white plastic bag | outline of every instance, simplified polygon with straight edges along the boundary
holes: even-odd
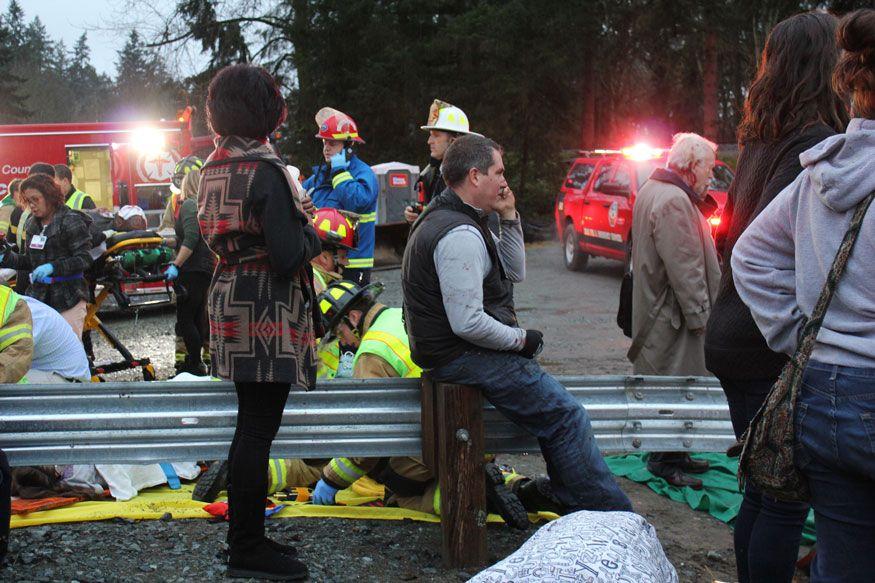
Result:
[[[638,583],[674,583],[678,581],[677,573],[666,557],[654,529],[642,516],[629,512],[599,512],[581,511],[563,517],[542,527],[516,552],[471,579],[472,583],[497,583],[511,581],[518,583],[533,583],[545,581],[581,581],[607,583],[634,581]]]

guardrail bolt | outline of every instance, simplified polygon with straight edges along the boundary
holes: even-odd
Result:
[[[691,401],[695,400],[694,399],[694,395],[690,392],[687,392],[685,395],[686,400]]]
[[[470,436],[469,432],[465,429],[458,429],[455,434],[456,439],[461,442],[466,443],[470,441]]]
[[[642,444],[641,440],[637,438],[636,438],[632,440],[632,446],[637,449],[638,448],[640,448]]]
[[[633,422],[633,430],[636,431],[640,431],[642,428],[642,424],[640,421],[637,421]]]
[[[692,441],[689,439],[684,439],[682,443],[685,448],[690,448],[692,445]]]
[[[684,425],[685,430],[692,430],[694,426],[694,423],[691,421],[686,421],[685,420]]]
[[[635,399],[638,400],[643,400],[644,398],[644,396],[642,392],[640,391],[635,391],[634,394]]]

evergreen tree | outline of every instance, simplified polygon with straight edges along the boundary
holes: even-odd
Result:
[[[0,94],[2,98],[0,102],[0,122],[7,123],[21,121],[27,116],[28,112],[25,106],[24,99],[20,93],[20,86],[22,79],[16,76],[12,71],[13,58],[15,53],[15,40],[5,16],[0,18]]]
[[[139,119],[169,117],[173,115],[178,91],[175,83],[167,72],[162,59],[156,52],[145,47],[137,31],[133,30],[129,35],[126,44],[119,52],[116,65],[117,71],[115,82],[115,104],[113,117],[119,119]]]

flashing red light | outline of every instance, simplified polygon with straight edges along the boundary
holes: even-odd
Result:
[[[720,216],[716,215],[712,215],[708,220],[709,224],[713,226],[713,227],[717,227],[720,225],[722,220]]]
[[[636,161],[643,161],[658,158],[663,154],[664,150],[659,148],[655,148],[645,143],[638,143],[634,145],[624,148],[621,151],[624,157]]]

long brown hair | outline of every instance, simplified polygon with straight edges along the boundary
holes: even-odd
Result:
[[[821,122],[831,127],[837,132],[843,132],[848,120],[847,110],[841,96],[833,89],[830,79],[839,54],[835,41],[836,18],[824,12],[809,12],[791,16],[777,24],[770,33],[761,56],[759,67],[744,104],[743,118],[738,128],[738,139],[741,144],[751,141],[775,142],[792,130]]]
[[[20,192],[23,197],[25,191],[29,189],[34,189],[40,192],[50,207],[56,210],[65,204],[65,196],[57,185],[52,177],[44,174],[33,174],[24,180],[20,186]]]
[[[875,116],[875,9],[862,9],[846,15],[841,21],[836,34],[839,47],[844,51],[834,73],[833,84],[841,94],[851,94],[855,117],[863,117],[871,119]]]

